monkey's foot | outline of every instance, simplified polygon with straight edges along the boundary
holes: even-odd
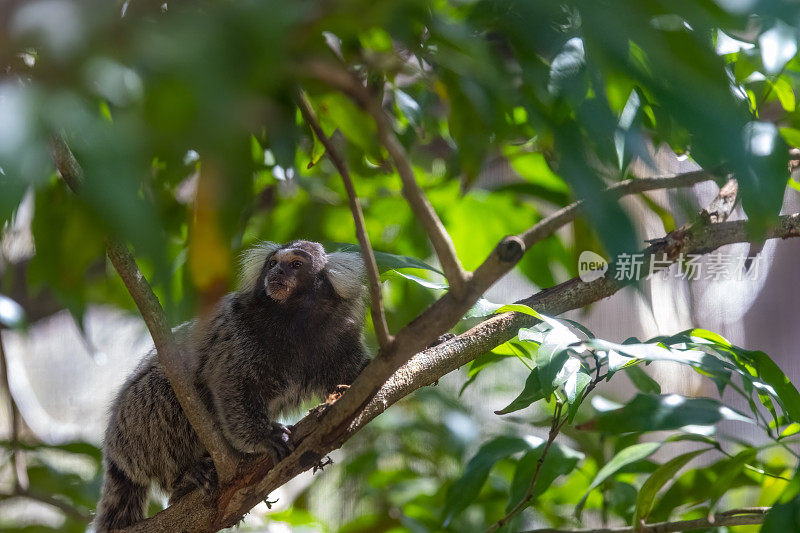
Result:
[[[196,489],[201,490],[206,496],[211,494],[216,487],[218,482],[217,473],[213,461],[210,456],[204,456],[192,467],[181,475],[170,497],[170,504]]]
[[[313,468],[312,470],[312,474],[314,474],[318,471],[323,471],[325,467],[332,464],[333,462],[330,456],[326,456],[318,462]]]
[[[344,392],[350,388],[350,385],[341,384],[337,385],[333,392],[330,393],[326,399],[325,404],[329,405],[335,403],[339,399],[340,399]]]
[[[293,451],[294,447],[291,443],[291,432],[290,428],[282,424],[276,423],[271,423],[267,439],[267,452],[272,458],[275,465],[287,457]]]

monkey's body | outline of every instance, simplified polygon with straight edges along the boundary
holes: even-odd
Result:
[[[184,356],[190,359],[197,390],[227,442],[239,453],[271,453],[277,462],[287,454],[285,428],[276,422],[277,417],[313,396],[324,397],[339,385],[351,383],[369,359],[362,338],[364,284],[354,283],[363,271],[354,258],[341,255],[339,263],[329,261],[346,279],[336,279],[337,273],[319,268],[312,282],[301,279],[299,289],[289,284],[288,297],[274,299],[286,285],[274,285],[264,262],[281,248],[272,245],[260,251],[263,264],[255,281],[251,272],[244,291],[224,296],[208,319],[192,324],[179,341]],[[141,521],[150,485],[155,482],[174,499],[198,485],[194,469],[209,462],[205,450],[180,407],[155,353],[150,354],[124,385],[114,405],[105,439],[106,476],[95,526],[99,533]]]

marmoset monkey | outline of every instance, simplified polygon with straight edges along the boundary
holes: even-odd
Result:
[[[275,419],[314,395],[324,397],[341,385],[351,384],[369,360],[363,338],[365,297],[364,266],[358,253],[327,253],[319,243],[299,240],[283,245],[265,242],[243,254],[241,289],[222,298],[208,318],[195,321],[176,331],[176,340],[192,366],[195,385],[211,415],[232,448],[243,454],[270,453],[277,463],[289,454],[289,430]],[[180,407],[154,350],[127,380],[112,407],[104,444],[105,475],[95,523],[97,533],[128,526],[143,519],[150,483],[155,483],[174,500],[198,486],[213,486],[217,481],[212,462]]]

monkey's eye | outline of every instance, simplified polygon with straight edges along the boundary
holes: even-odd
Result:
[[[298,269],[302,267],[303,264],[302,261],[296,260],[292,262],[291,265],[294,269]]]
[[[269,268],[270,268],[274,267],[277,263],[277,261],[273,259],[274,260],[270,260],[268,264]]]

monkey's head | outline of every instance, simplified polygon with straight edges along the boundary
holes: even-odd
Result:
[[[311,294],[322,285],[327,282],[336,294],[343,299],[356,301],[364,298],[365,292],[364,280],[366,272],[360,254],[344,252],[326,253],[321,244],[303,240],[298,240],[282,245],[270,242],[264,242],[245,252],[242,257],[242,275],[241,280],[242,290],[262,291],[270,298],[280,303],[285,303]]]
[[[307,241],[294,241],[276,250],[268,256],[264,265],[264,287],[268,296],[282,303],[294,295],[298,295],[312,288],[317,277],[324,267],[327,261],[325,252],[320,244]]]

